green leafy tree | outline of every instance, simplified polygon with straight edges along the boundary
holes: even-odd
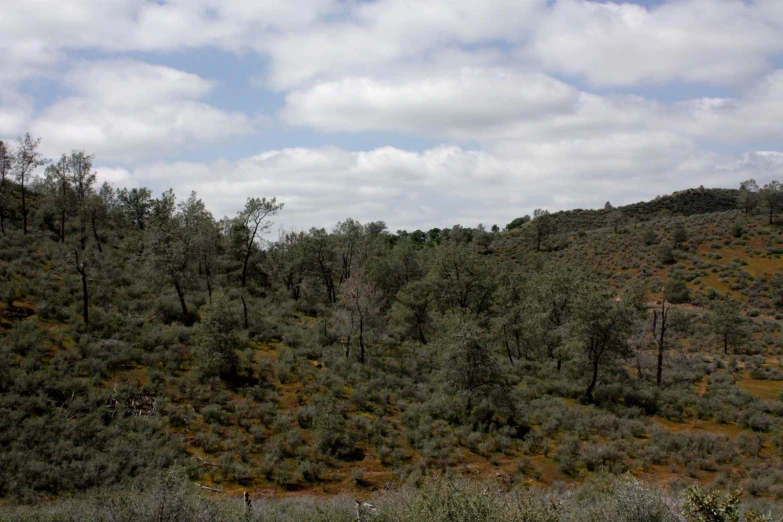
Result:
[[[752,214],[759,202],[759,187],[754,179],[751,179],[741,182],[738,195],[738,207],[744,211],[745,215]]]
[[[5,235],[5,219],[7,211],[8,193],[8,187],[6,182],[8,177],[13,170],[14,155],[5,142],[0,139],[0,231]]]
[[[447,391],[459,400],[465,413],[474,421],[489,423],[495,414],[509,415],[513,409],[509,399],[510,387],[481,330],[472,320],[461,316],[448,316],[442,328],[447,332],[439,341],[442,358],[440,366],[440,377]]]
[[[94,193],[93,185],[96,183],[96,175],[92,168],[94,156],[86,154],[84,151],[74,151],[67,157],[68,169],[71,175],[71,183],[74,191],[75,199],[75,203],[79,220],[80,242],[83,251],[86,247],[88,232],[89,210],[90,198]]]
[[[59,219],[58,240],[65,244],[66,234],[66,220],[70,210],[73,198],[72,181],[70,166],[67,156],[63,154],[58,162],[47,167],[45,173],[45,180],[44,185],[50,188],[48,191],[53,204],[52,207],[56,209],[58,214]]]
[[[442,311],[457,310],[479,316],[489,311],[491,306],[495,285],[494,269],[487,257],[480,254],[471,246],[452,242],[446,242],[439,247],[427,278],[434,293],[435,302],[439,305]]]
[[[215,377],[230,379],[237,376],[239,367],[239,358],[237,352],[247,344],[239,332],[240,322],[227,296],[221,292],[216,292],[211,302],[204,307],[201,312],[201,321],[197,328],[198,356],[198,367],[200,375],[203,379]]]
[[[730,347],[736,347],[748,338],[748,333],[743,319],[740,313],[740,302],[730,298],[725,298],[714,303],[710,320],[712,330],[723,346],[724,353],[728,355]]]
[[[495,336],[503,345],[510,363],[514,364],[514,356],[522,358],[527,332],[527,319],[531,314],[530,299],[528,295],[529,289],[526,278],[519,271],[500,275],[493,306],[493,331]]]
[[[573,322],[571,328],[572,339],[577,349],[584,357],[590,367],[590,380],[585,392],[585,399],[589,402],[593,402],[593,393],[599,379],[600,369],[623,357],[630,355],[630,348],[628,342],[633,326],[633,314],[628,306],[605,291],[594,288],[589,288],[579,294],[574,306]]]
[[[297,302],[301,298],[302,284],[307,274],[304,242],[305,236],[304,232],[281,231],[278,240],[270,246],[266,259],[268,270],[277,281],[284,286],[290,297]]]
[[[545,209],[535,209],[532,221],[536,247],[536,251],[540,251],[542,243],[552,232],[552,225],[550,213]]]
[[[151,191],[146,188],[135,188],[131,189],[121,189],[116,193],[117,201],[130,221],[132,221],[138,231],[144,231],[146,223],[153,206],[153,200]]]
[[[411,281],[397,292],[389,314],[389,322],[392,328],[398,331],[404,337],[416,339],[424,345],[428,344],[433,326],[431,313],[432,303],[432,293],[426,281]]]
[[[260,238],[271,226],[273,222],[269,219],[277,214],[283,207],[284,203],[277,203],[275,198],[268,200],[265,198],[248,198],[246,202],[245,207],[239,214],[237,221],[241,226],[242,232],[242,242],[241,249],[242,259],[241,282],[242,289],[246,287],[249,262],[251,256],[257,247],[257,242]]]
[[[178,205],[179,212],[191,255],[196,261],[198,269],[198,275],[203,281],[210,299],[213,293],[216,265],[218,261],[219,245],[221,239],[220,230],[212,215],[207,209],[203,201],[197,197],[196,192],[191,192],[189,198]]]
[[[170,284],[174,287],[180,303],[184,323],[190,323],[190,317],[185,297],[185,284],[191,276],[190,263],[192,238],[185,226],[182,213],[177,211],[174,193],[170,190],[163,193],[160,198],[154,201],[148,223],[145,229],[145,248],[144,253],[149,271],[154,280]]]
[[[687,232],[683,223],[678,221],[674,225],[672,231],[671,238],[671,242],[674,249],[678,248],[688,239]]]
[[[764,207],[768,211],[769,224],[773,224],[773,217],[780,209],[783,204],[783,185],[778,181],[772,181],[764,186],[759,192],[761,201]]]
[[[23,233],[27,236],[28,228],[28,217],[29,209],[27,208],[26,197],[27,187],[35,174],[36,169],[45,165],[49,162],[38,150],[41,140],[40,138],[34,139],[27,132],[24,137],[17,138],[17,143],[13,161],[15,178],[20,187],[21,193],[21,210],[23,221]]]

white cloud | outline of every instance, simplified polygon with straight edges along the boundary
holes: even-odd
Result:
[[[759,7],[737,0],[685,0],[666,3],[653,9],[627,3],[603,3],[580,0],[558,0],[536,26],[530,46],[523,49],[523,54],[535,56],[545,69],[584,78],[594,85],[633,85],[641,83],[663,84],[675,80],[713,84],[738,83],[766,70],[768,57],[783,50],[782,25],[766,15],[762,9],[772,9],[772,3]]]
[[[4,137],[8,138],[19,135],[23,133],[31,117],[32,111],[32,100],[22,96],[9,89],[4,89],[0,85],[0,139]]]
[[[284,90],[299,87],[317,79],[333,79],[345,75],[365,75],[405,66],[407,62],[424,60],[431,53],[462,46],[517,42],[525,38],[526,32],[535,21],[541,8],[546,4],[545,0],[488,0],[481,2],[469,0],[438,0],[423,2],[408,0],[379,0],[375,2],[358,2],[350,4],[346,14],[336,22],[324,20],[301,31],[289,33],[271,39],[262,48],[272,60],[269,77],[271,87]]]
[[[295,91],[288,95],[281,117],[288,124],[307,125],[330,131],[356,131],[376,129],[400,131],[427,135],[474,136],[478,134],[497,132],[493,130],[521,120],[541,117],[570,111],[579,98],[579,92],[571,86],[540,74],[522,74],[508,70],[490,70],[466,68],[456,73],[423,77],[400,81],[381,81],[371,78],[347,78],[340,81],[319,83],[305,90]]]
[[[703,98],[683,103],[679,107],[683,112],[672,122],[672,126],[679,126],[694,135],[709,141],[725,144],[746,144],[756,142],[783,142],[783,75],[783,70],[778,70],[764,78],[743,96],[735,99]]]
[[[221,141],[235,135],[249,133],[252,129],[248,117],[240,113],[222,111],[199,101],[212,87],[212,83],[197,76],[170,68],[129,61],[101,61],[82,64],[69,72],[64,82],[75,91],[75,95],[60,99],[47,109],[33,123],[31,133],[45,137],[44,147],[48,153],[54,154],[74,148],[85,149],[97,155],[103,160],[131,161],[205,142]]]

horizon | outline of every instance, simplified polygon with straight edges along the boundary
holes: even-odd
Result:
[[[676,0],[621,2],[550,0],[409,3],[399,0],[364,2],[302,0],[245,5],[236,1],[100,2],[85,0],[29,2],[10,0],[0,24],[0,139],[11,141],[26,132],[42,139],[41,149],[50,160],[78,148],[95,155],[99,179],[121,187],[147,186],[157,194],[170,187],[182,198],[194,189],[216,216],[237,214],[247,197],[275,197],[286,205],[275,221],[279,228],[329,227],[349,217],[362,222],[385,221],[391,231],[450,226],[503,225],[540,207],[555,211],[626,205],[698,186],[732,188],[753,177],[762,185],[783,175],[783,4],[772,0]]]

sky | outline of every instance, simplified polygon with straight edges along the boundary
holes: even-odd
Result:
[[[248,197],[275,197],[286,204],[275,223],[286,229],[330,228],[340,220],[385,221],[390,230],[504,224],[537,208],[558,210],[628,204],[691,187],[738,187],[742,180],[783,180],[783,0],[643,0],[620,2],[576,0],[152,0],[0,0],[0,139],[11,140],[27,132],[42,139],[41,150],[52,159],[76,149],[93,154],[99,179],[121,187],[150,187],[156,194],[171,187],[182,200],[195,190],[217,217],[236,215]]]

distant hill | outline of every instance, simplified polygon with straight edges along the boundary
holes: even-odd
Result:
[[[710,188],[689,189],[658,197],[653,200],[617,207],[593,210],[577,209],[551,213],[550,218],[553,231],[559,233],[598,229],[610,226],[611,215],[619,210],[625,219],[633,219],[640,222],[647,221],[659,216],[668,215],[688,216],[709,213],[730,211],[737,207],[738,190],[734,189]]]

